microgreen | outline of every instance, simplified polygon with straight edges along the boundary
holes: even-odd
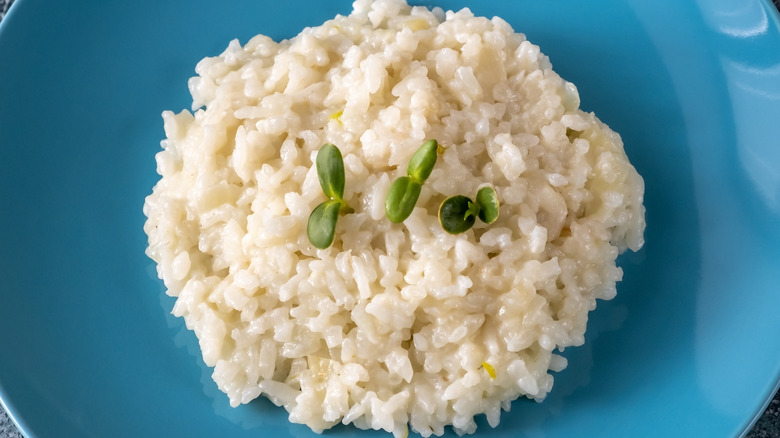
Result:
[[[428,140],[421,145],[411,158],[407,167],[407,172],[408,176],[421,184],[425,182],[430,175],[437,160],[437,156],[439,152],[439,146],[436,140]]]
[[[484,223],[489,224],[493,223],[498,218],[499,212],[499,205],[498,196],[494,188],[488,186],[484,186],[478,192],[476,198],[476,203],[480,209],[478,215],[479,217]]]
[[[391,185],[386,198],[385,207],[386,215],[393,224],[403,222],[412,212],[421,192],[422,185],[430,175],[437,160],[437,155],[442,151],[436,140],[428,140],[421,145],[411,158],[407,167],[407,175],[398,178]]]
[[[399,223],[405,220],[411,213],[419,197],[421,191],[422,185],[408,176],[404,176],[397,179],[393,182],[388,192],[385,205],[386,209],[386,214],[392,223]]]
[[[476,205],[467,196],[457,195],[447,198],[441,205],[439,211],[439,220],[442,227],[445,231],[451,234],[459,234],[468,230],[474,225],[477,215],[473,214],[471,205]]]
[[[320,184],[324,193],[329,199],[315,207],[309,217],[307,227],[307,234],[310,242],[317,248],[322,249],[328,248],[334,240],[336,224],[340,213],[348,213],[353,211],[343,199],[345,183],[345,173],[342,155],[338,147],[331,144],[325,144],[318,152],[316,160],[316,168]]]
[[[492,187],[487,186],[480,189],[477,194],[476,201],[473,201],[468,197],[460,195],[453,196],[444,200],[440,206],[439,213],[439,220],[442,227],[447,233],[454,234],[459,234],[464,232],[473,227],[477,218],[488,224],[492,223],[498,218],[499,212],[499,203],[497,194]]]
[[[326,196],[333,200],[339,200],[343,197],[345,182],[345,174],[343,160],[340,150],[335,146],[331,144],[325,144],[318,152],[316,160],[316,167],[319,180],[322,189]]]

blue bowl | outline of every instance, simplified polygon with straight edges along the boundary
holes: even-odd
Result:
[[[234,0],[152,1],[18,0],[0,27],[0,399],[28,437],[315,436],[306,426],[288,424],[286,412],[264,399],[232,409],[202,362],[194,335],[169,314],[173,304],[155,274],[154,264],[145,256],[142,205],[157,179],[154,157],[164,136],[160,112],[189,107],[187,81],[199,59],[220,53],[234,37],[243,43],[258,32],[282,39],[352,8],[349,2]],[[627,153],[646,181],[647,244],[641,252],[620,257],[625,276],[615,300],[601,303],[591,316],[585,345],[564,351],[570,366],[556,375],[555,387],[545,402],[516,401],[495,430],[480,419],[479,437],[647,437],[738,436],[746,431],[777,389],[780,368],[780,31],[777,11],[767,0],[649,1],[640,0],[476,1],[442,0],[434,3],[449,10],[469,6],[477,14],[504,18],[548,54],[557,72],[578,86],[584,109],[592,111],[624,137]],[[328,436],[386,436],[339,425]]]

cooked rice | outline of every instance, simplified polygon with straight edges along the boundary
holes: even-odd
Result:
[[[201,60],[190,83],[194,112],[163,112],[166,137],[156,158],[160,180],[144,205],[150,257],[156,261],[168,294],[177,298],[173,310],[198,337],[206,365],[214,367],[213,378],[234,407],[263,395],[289,411],[289,419],[319,432],[341,422],[405,435],[409,427],[424,436],[441,435],[448,424],[458,433],[475,432],[474,415],[484,413],[493,428],[511,401],[522,396],[541,401],[552,388],[554,372],[564,370],[567,360],[553,351],[583,344],[588,314],[600,299],[613,299],[622,270],[614,264],[620,251],[642,247],[644,226],[643,180],[628,161],[620,137],[590,113],[582,112],[576,87],[558,76],[540,50],[499,18],[476,17],[467,9],[456,12],[410,6],[399,0],[357,0],[350,16],[340,16],[278,44],[262,34],[242,46],[234,40],[220,56]],[[318,150],[326,142],[341,148],[346,170],[345,200],[356,212],[339,217],[334,245],[317,251],[307,240],[306,223],[313,208],[325,199],[313,164]],[[384,215],[384,199],[391,181],[405,173],[407,161],[424,140],[435,138],[445,147],[412,214],[403,224],[392,224]],[[499,220],[455,236],[445,233],[437,221],[438,206],[445,197],[458,194],[473,196],[486,183],[496,188],[502,205]]]

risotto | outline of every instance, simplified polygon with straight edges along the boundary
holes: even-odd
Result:
[[[405,435],[410,429],[424,436],[441,435],[450,424],[458,434],[475,432],[474,415],[483,414],[494,428],[512,400],[524,396],[541,402],[553,386],[553,374],[568,366],[560,351],[583,343],[587,319],[597,300],[613,298],[622,273],[615,260],[626,249],[637,250],[644,244],[643,180],[629,162],[619,136],[590,113],[582,112],[576,87],[557,75],[540,49],[500,18],[475,17],[467,8],[457,12],[409,6],[401,0],[357,0],[349,16],[339,16],[280,43],[260,34],[243,45],[233,40],[221,55],[202,59],[189,83],[193,111],[163,112],[166,139],[155,159],[161,178],[144,204],[149,250],[169,295],[177,297],[173,310],[198,337],[204,362],[213,369],[213,379],[235,407],[263,395],[289,412],[289,420],[320,432],[340,422]],[[337,146],[343,155],[345,179],[343,199],[354,211],[339,217],[332,246],[317,250],[307,238],[307,220],[316,206],[325,200],[315,165],[317,153],[326,142]],[[385,202],[392,181],[405,174],[410,157],[429,138],[440,143],[438,158],[409,217],[399,224],[387,220]],[[496,190],[501,212],[491,225],[477,221],[472,228],[456,236],[443,231],[437,216],[442,200],[453,195],[471,196],[487,184]]]

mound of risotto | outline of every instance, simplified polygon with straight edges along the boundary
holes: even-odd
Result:
[[[540,50],[499,18],[476,17],[467,9],[456,12],[409,6],[401,0],[357,0],[350,16],[339,16],[280,43],[260,34],[243,45],[233,40],[221,55],[201,60],[190,83],[194,112],[163,112],[166,138],[155,160],[161,178],[144,204],[148,250],[170,295],[177,298],[173,310],[198,337],[205,363],[213,369],[213,379],[235,407],[263,395],[289,411],[289,419],[319,432],[338,423],[388,431],[402,438],[410,429],[424,436],[441,435],[449,424],[460,434],[475,432],[474,415],[483,414],[494,428],[512,400],[524,396],[541,402],[568,361],[554,352],[583,343],[587,319],[597,300],[614,298],[622,272],[615,261],[621,251],[642,247],[644,230],[643,180],[628,161],[620,137],[590,113],[582,112],[576,87],[558,76]],[[314,208],[325,200],[315,165],[318,150],[328,142],[342,151],[345,174],[344,201],[355,211],[339,217],[331,247],[316,249],[307,238],[307,221]],[[401,223],[388,221],[384,204],[392,181],[405,174],[410,157],[428,139],[436,139],[442,150],[410,216]],[[472,195],[485,185],[493,186],[500,202],[500,217],[490,225],[477,221],[470,230],[453,236],[442,229],[437,216],[441,202],[452,195]]]

